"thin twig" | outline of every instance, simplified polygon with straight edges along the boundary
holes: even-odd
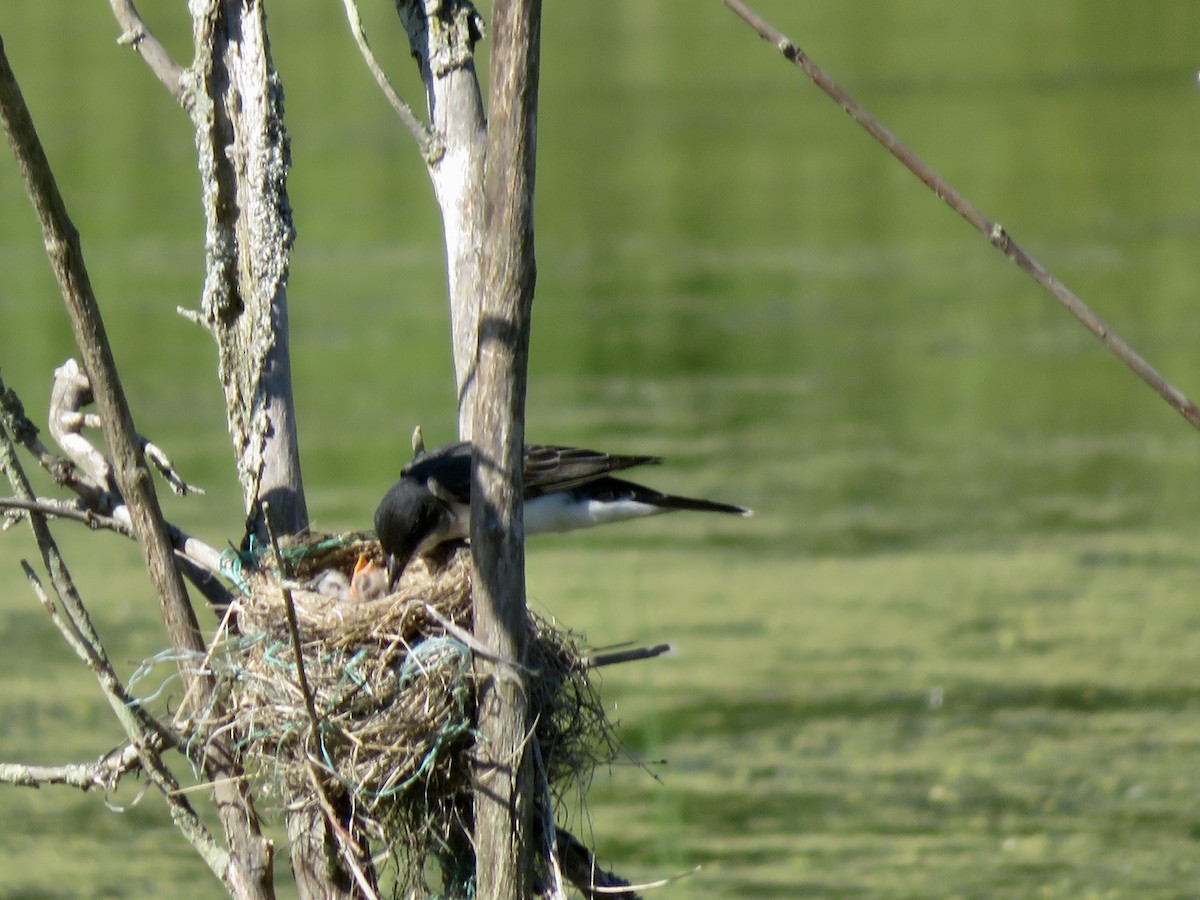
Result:
[[[170,639],[181,660],[203,653],[204,641],[184,585],[154,487],[138,445],[136,431],[85,264],[79,234],[69,216],[29,112],[0,40],[0,120],[42,231],[44,241],[103,420],[105,438],[112,456],[119,489],[130,507],[131,519]],[[170,805],[171,816],[211,869],[233,891],[265,900],[274,894],[270,882],[271,848],[261,832],[251,796],[236,779],[242,772],[236,758],[222,746],[219,753],[204,755],[205,774],[212,780],[234,777],[234,786],[214,789],[219,815],[233,853],[217,846],[203,825],[189,831],[189,824],[199,821],[187,806]],[[202,685],[201,708],[216,705],[211,677]],[[180,671],[187,683],[194,677],[183,666]],[[157,756],[147,753],[146,761],[154,762]]]
[[[310,762],[308,766],[308,774],[323,813],[339,847],[339,858],[346,864],[363,895],[364,900],[379,900],[375,887],[359,860],[364,854],[361,846],[341,821],[327,795],[314,765]]]
[[[40,581],[27,562],[22,561],[22,567],[31,586],[54,623],[68,643],[93,671],[118,719],[137,752],[142,767],[150,780],[165,798],[172,820],[216,876],[222,877],[229,864],[229,852],[220,847],[186,798],[178,794],[179,784],[163,760],[160,751],[164,744],[179,746],[180,742],[175,733],[145,711],[144,707],[131,697],[108,663],[101,647],[92,647],[73,619],[67,620],[51,601]]]
[[[387,75],[383,70],[369,45],[358,8],[355,0],[343,0],[351,32],[368,69],[387,100],[400,120],[416,141],[423,157],[428,159],[435,150],[436,141],[432,130],[420,121],[409,106],[398,94]]]
[[[237,608],[237,603],[231,602],[227,606],[217,629],[210,643],[206,653],[199,665],[198,671],[207,671],[212,657],[226,633],[233,615]],[[193,681],[179,704],[177,712],[173,722],[174,727],[181,728],[185,721],[185,712],[188,708],[192,693],[199,682]]]
[[[1082,301],[1012,239],[1002,226],[986,216],[921,160],[815,63],[792,41],[739,0],[723,0],[724,4],[808,76],[815,84],[951,208],[966,220],[994,246],[1047,291],[1106,347],[1192,425],[1200,430],[1200,409],[1185,395],[1170,384]]]
[[[312,739],[319,740],[320,734],[320,720],[317,713],[313,696],[307,677],[304,664],[302,646],[292,592],[282,581],[287,575],[285,564],[269,515],[269,504],[263,500],[261,516],[266,527],[277,569],[280,574],[281,584],[291,645],[296,664],[297,679],[310,721]]]
[[[76,502],[49,498],[37,498],[33,500],[27,500],[15,498],[0,498],[0,510],[8,509],[29,512],[36,511],[46,516],[78,522],[86,525],[91,529],[103,529],[112,531],[126,537],[133,537],[128,523],[110,516],[101,515],[89,509],[79,507]],[[19,517],[19,513],[14,513],[14,517]]]
[[[154,74],[168,89],[176,100],[182,99],[183,91],[182,77],[184,71],[172,58],[165,48],[148,29],[131,0],[109,0],[114,16],[123,32],[118,40],[119,44],[131,46],[146,62]]]
[[[652,647],[642,648],[634,648],[627,650],[595,654],[582,660],[583,664],[588,668],[597,668],[632,661],[654,658],[670,651],[672,647],[668,644],[660,644]]]

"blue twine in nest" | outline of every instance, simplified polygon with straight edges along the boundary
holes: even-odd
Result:
[[[444,654],[453,656],[457,664],[458,670],[455,674],[456,688],[460,685],[460,680],[471,660],[471,652],[465,644],[447,635],[438,635],[429,637],[412,647],[406,656],[398,674],[398,683],[401,690],[407,689],[416,677],[424,675],[428,667],[439,661],[438,657]]]
[[[247,568],[254,565],[254,556],[251,552],[242,553],[230,547],[220,553],[219,560],[220,574],[232,583],[241,593],[245,594],[249,592],[249,586],[245,573]]]
[[[406,656],[398,674],[398,686],[401,691],[410,688],[417,679],[425,675],[430,667],[441,664],[448,656],[456,669],[452,679],[454,697],[461,699],[467,691],[465,676],[471,664],[471,652],[465,644],[448,636],[431,636],[413,647]],[[449,722],[439,733],[418,767],[410,776],[385,791],[370,793],[374,799],[387,799],[402,793],[428,773],[434,766],[443,747],[449,742],[462,735],[473,731],[470,718],[465,716],[458,720]]]

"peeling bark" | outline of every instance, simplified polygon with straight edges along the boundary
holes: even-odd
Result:
[[[198,320],[212,333],[219,351],[218,372],[224,390],[229,426],[248,518],[247,535],[261,541],[267,537],[260,504],[266,501],[272,528],[277,535],[293,534],[307,526],[291,381],[286,284],[294,229],[286,185],[289,151],[282,115],[283,88],[271,61],[262,2],[210,2],[198,13],[194,2],[196,60],[185,78],[185,102],[195,126],[206,226],[206,277]]]

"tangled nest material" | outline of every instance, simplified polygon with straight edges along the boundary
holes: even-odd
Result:
[[[279,798],[314,797],[321,793],[347,816],[353,831],[368,838],[375,858],[395,865],[396,896],[427,888],[428,873],[440,871],[441,890],[466,893],[465,881],[473,867],[469,844],[471,799],[470,767],[476,688],[469,638],[471,626],[470,554],[460,548],[439,564],[412,563],[392,593],[381,576],[351,577],[364,560],[382,565],[378,543],[368,535],[306,535],[281,551],[286,577],[267,559],[247,579],[248,590],[237,606],[237,637],[226,642],[223,658],[211,660],[225,690],[224,721],[208,723],[212,731],[242,734],[248,767]],[[574,785],[586,783],[596,765],[613,760],[617,746],[576,638],[530,613],[526,681],[535,736],[556,807]],[[302,650],[303,674],[316,718],[315,726],[293,651],[284,587],[289,589]]]

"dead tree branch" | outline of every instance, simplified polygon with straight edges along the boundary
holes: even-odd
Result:
[[[91,404],[94,398],[89,378],[74,359],[68,359],[55,373],[51,397],[49,421],[50,432],[64,453],[89,475],[93,483],[115,493],[116,487],[112,464],[81,433],[84,427],[102,430],[103,426],[99,415],[83,412],[83,407]],[[177,495],[184,496],[190,493],[204,494],[201,490],[185,483],[163,450],[139,433],[136,438],[145,458],[153,464]]]
[[[204,197],[207,271],[199,318],[217,340],[219,369],[248,521],[248,534],[265,543],[267,530],[258,517],[266,501],[276,534],[291,535],[307,526],[291,378],[286,285],[294,230],[286,185],[290,154],[282,116],[282,86],[271,61],[263,3],[257,0],[234,4],[210,0],[203,4],[193,3],[195,59],[190,76],[189,107],[195,128]]]
[[[1120,360],[1194,427],[1200,430],[1200,409],[1184,394],[1170,384],[1085,303],[1020,246],[999,223],[986,216],[958,191],[936,173],[805,54],[802,49],[740,0],[723,0],[726,6],[804,73],[824,92],[923,183],[981,234],[996,248],[1041,286]]]
[[[522,506],[525,405],[531,313],[536,273],[533,238],[533,212],[541,10],[540,0],[503,0],[494,7],[495,26],[484,186],[483,290],[476,342],[476,379],[471,504],[471,549],[474,563],[473,608],[475,637],[501,656],[525,664],[526,610]],[[532,878],[532,824],[536,804],[531,755],[523,750],[530,728],[525,680],[510,672],[504,677],[488,660],[476,660],[478,674],[475,819],[477,895],[501,900],[526,897]]]
[[[65,519],[81,523],[94,530],[99,529],[109,530],[127,537],[133,537],[132,531],[127,521],[100,514],[81,506],[78,501],[69,501],[50,498],[36,498],[32,500],[26,500],[14,498],[0,498],[0,510],[9,510],[6,514],[7,521],[0,528],[5,528],[19,519],[22,512],[37,512],[47,517]]]
[[[460,438],[469,441],[474,433],[476,344],[478,335],[482,284],[481,261],[484,226],[483,201],[484,162],[487,142],[486,121],[474,60],[474,48],[483,36],[483,20],[470,0],[396,0],[396,8],[403,24],[426,91],[431,140],[422,150],[443,220]]]
[[[177,565],[171,541],[140,446],[83,258],[78,232],[71,221],[0,41],[0,119],[42,230],[47,250],[95,396],[106,440],[113,458],[117,486],[129,505],[133,530],[140,545],[172,644],[183,655],[201,655],[204,644]],[[271,845],[263,836],[239,766],[226,754],[205,757],[205,771],[213,782],[218,811],[234,852],[220,875],[234,896],[272,898]],[[202,700],[212,695],[208,679],[184,666],[181,673],[188,684],[198,679],[205,683],[200,693]]]
[[[146,558],[147,567],[162,603],[164,618],[177,649],[202,649],[202,640],[181,579],[174,563],[167,531],[140,447],[84,261],[78,234],[69,217],[16,82],[0,46],[0,116],[39,221],[52,266],[69,313],[71,324],[95,393],[105,437],[114,458],[114,479],[132,509],[131,521]]]
[[[247,533],[265,544],[266,528],[258,518],[266,500],[276,534],[291,535],[307,526],[291,378],[286,285],[294,230],[286,185],[290,155],[282,115],[282,86],[272,64],[263,3],[255,0],[235,4],[212,0],[193,4],[195,57],[184,102],[193,120],[204,199],[207,274],[198,318],[212,334],[218,346],[218,365],[248,521]]]
[[[58,604],[53,603],[28,563],[21,564],[32,588],[53,622],[69,645],[94,674],[106,698],[130,740],[143,770],[165,796],[174,822],[219,877],[228,867],[229,855],[220,850],[186,799],[176,795],[179,785],[161,758],[160,751],[165,746],[182,747],[182,741],[175,732],[149,714],[130,694],[111,666],[98,635],[42,514],[31,510],[29,517],[39,549],[59,600]],[[0,471],[7,477],[18,496],[27,500],[32,497],[30,485],[16,457],[15,446],[4,427],[0,426]]]
[[[22,564],[25,573],[39,599],[68,643],[92,669],[113,709],[135,748],[142,768],[166,800],[173,822],[217,877],[223,877],[230,867],[230,854],[219,847],[195,811],[179,789],[179,784],[161,757],[159,740],[170,740],[176,747],[181,745],[179,739],[163,725],[148,714],[128,693],[113,671],[97,641],[78,631],[75,619],[65,620],[49,598],[36,575],[26,562]],[[72,586],[65,592],[56,578],[54,583],[60,599],[83,608]]]
[[[556,832],[556,849],[562,865],[563,874],[582,895],[589,900],[641,900],[632,884],[614,873],[605,870],[598,865],[593,854],[584,844],[566,830],[559,828]]]
[[[133,745],[125,745],[89,763],[79,763],[56,766],[43,766],[8,763],[0,764],[0,783],[26,787],[39,788],[44,785],[59,785],[75,787],[85,791],[100,789],[109,792],[115,790],[121,778],[125,775],[140,768],[139,750]]]
[[[56,484],[67,487],[77,495],[79,501],[42,500],[42,511],[49,515],[80,521],[92,528],[103,527],[134,539],[130,513],[123,499],[113,485],[112,464],[77,430],[67,430],[65,436],[74,452],[94,474],[89,476],[83,468],[51,452],[38,437],[38,429],[28,418],[16,391],[7,388],[0,377],[0,422],[52,477]],[[184,575],[202,592],[211,605],[218,608],[227,606],[231,598],[230,592],[215,576],[222,572],[222,553],[172,525],[167,526]],[[92,402],[90,383],[72,359],[57,370],[51,397],[50,423],[88,419],[78,404]],[[160,470],[165,466],[172,473],[167,477],[183,483],[162,451],[140,436],[143,446],[154,447]],[[0,504],[14,510],[35,500],[31,497]],[[81,380],[87,387],[86,391],[79,390]]]
[[[217,342],[219,376],[224,389],[227,415],[247,517],[247,537],[265,543],[266,529],[258,517],[267,500],[277,535],[291,535],[309,524],[301,474],[291,374],[286,287],[294,229],[286,185],[290,154],[282,116],[282,86],[272,63],[262,0],[231,3],[217,0],[191,2],[195,59],[189,68],[181,71],[146,27],[130,0],[110,0],[113,15],[124,30],[122,42],[132,45],[187,112],[193,125],[204,198],[206,275],[200,311],[178,310],[206,328]]]

